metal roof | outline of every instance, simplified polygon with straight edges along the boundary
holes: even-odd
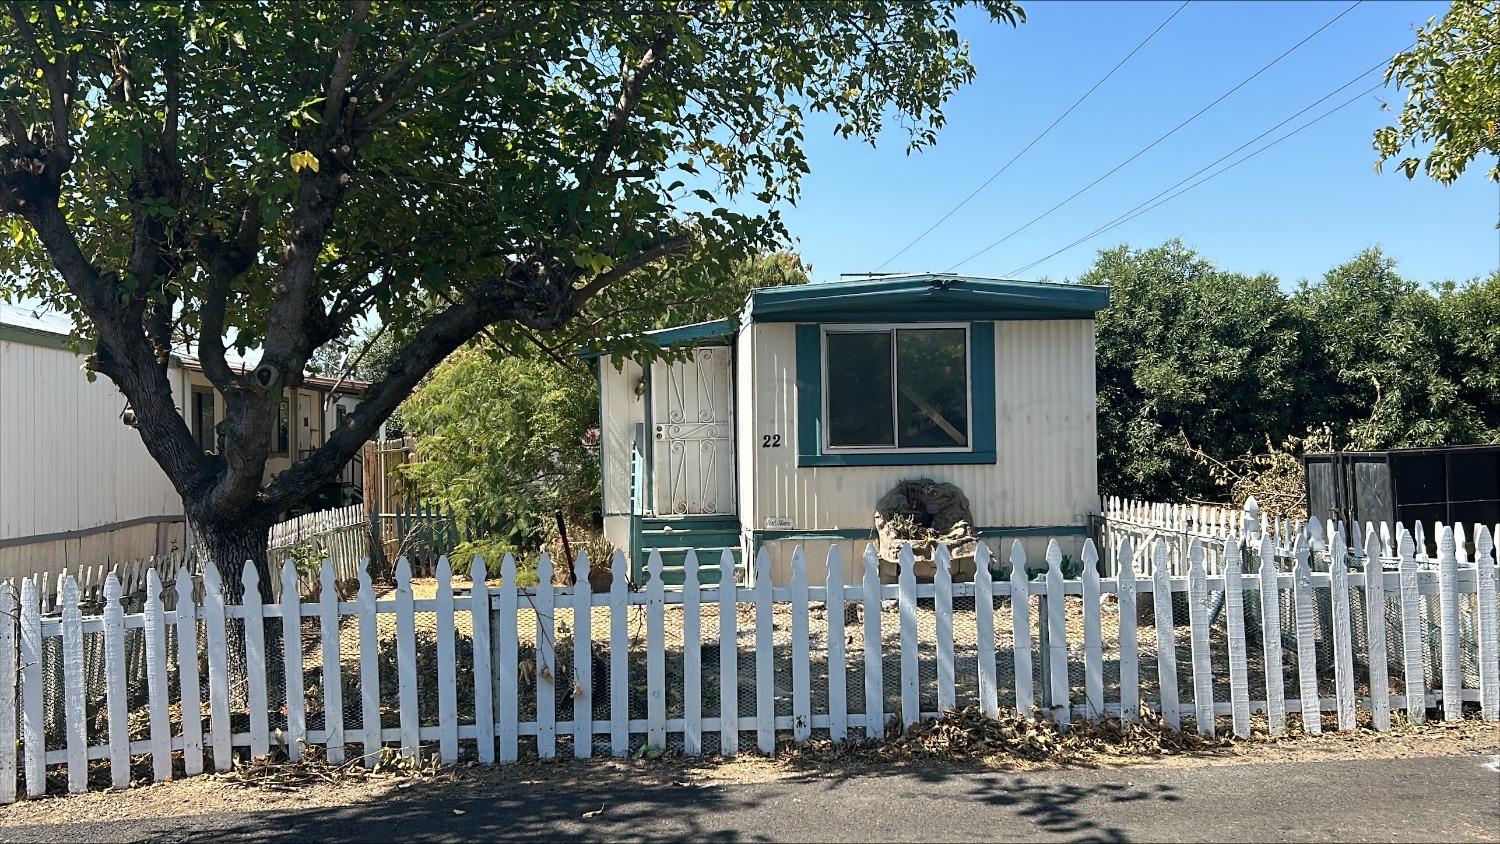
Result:
[[[749,295],[742,317],[743,322],[910,320],[915,319],[1088,319],[1109,304],[1107,287],[1062,283],[1051,283],[926,273],[865,278],[782,287],[758,288]]]

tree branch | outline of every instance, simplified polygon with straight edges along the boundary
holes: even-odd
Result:
[[[334,66],[328,85],[324,106],[323,123],[330,125],[334,124],[343,106],[352,72],[354,53],[360,37],[353,24],[367,21],[371,5],[370,0],[357,0],[352,6],[351,25],[347,28],[340,41]]]
[[[695,244],[696,240],[690,235],[680,235],[661,242],[597,275],[574,293],[574,307],[580,311],[591,298],[610,285],[640,268],[670,255],[685,252]]]
[[[533,328],[551,330],[564,322],[571,313],[569,291],[531,264],[515,264],[507,271],[507,277],[489,280],[476,287],[468,300],[454,304],[437,313],[414,335],[396,357],[385,376],[367,389],[359,406],[319,449],[276,477],[265,490],[266,500],[276,509],[291,504],[345,464],[432,369],[457,348],[490,325],[508,320]]]

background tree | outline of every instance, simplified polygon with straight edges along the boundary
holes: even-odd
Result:
[[[1155,500],[1240,500],[1247,491],[1273,490],[1280,503],[1302,505],[1299,457],[1306,450],[1394,448],[1500,442],[1500,276],[1500,272],[1462,283],[1422,284],[1400,276],[1393,261],[1374,248],[1287,293],[1273,276],[1249,277],[1218,269],[1176,240],[1152,249],[1136,250],[1123,246],[1101,252],[1095,266],[1079,281],[1110,284],[1111,302],[1096,322],[1100,491]]]
[[[577,356],[576,349],[554,356],[534,346],[499,350],[491,340],[482,336],[449,357],[401,408],[402,419],[418,435],[417,446],[423,461],[405,466],[423,498],[453,509],[467,526],[483,539],[473,549],[498,562],[505,551],[530,554],[553,533],[554,513],[561,509],[568,525],[595,533],[601,525],[597,362]],[[778,253],[749,259],[713,289],[713,296],[688,302],[667,287],[647,290],[660,307],[657,328],[736,315],[752,288],[807,283],[805,267],[794,253]]]
[[[1482,154],[1500,156],[1500,0],[1455,0],[1442,20],[1432,19],[1419,32],[1414,47],[1393,57],[1384,78],[1407,90],[1407,97],[1394,125],[1376,131],[1373,144],[1380,157],[1377,166],[1410,150],[1398,163],[1409,179],[1420,170],[1445,185],[1457,179],[1472,160]],[[1489,179],[1500,182],[1500,160],[1488,171]],[[1427,147],[1425,160],[1419,147]]]
[[[1096,344],[1101,488],[1108,493],[1168,500],[1213,497],[1220,488],[1206,465],[1194,455],[1200,449],[1213,456],[1238,455],[1263,446],[1268,435],[1278,441],[1294,428],[1302,357],[1295,316],[1272,276],[1250,277],[1218,269],[1176,240],[1159,247],[1135,251],[1124,245],[1101,253],[1094,267],[1079,281],[1110,285],[1110,305],[1096,317]]]
[[[114,382],[132,405],[142,440],[183,498],[197,547],[207,559],[255,561],[267,586],[265,537],[272,521],[338,471],[432,368],[483,330],[511,348],[529,340],[560,347],[584,337],[628,336],[651,321],[640,284],[667,285],[690,300],[706,294],[740,259],[788,240],[775,206],[795,197],[808,164],[801,145],[805,114],[827,111],[843,136],[872,142],[894,121],[913,148],[931,144],[943,121],[942,104],[975,73],[953,21],[962,0],[845,0],[812,4],[670,0],[467,2],[130,3],[13,1],[0,13],[0,219],[12,243],[0,259],[7,294],[33,297],[71,314],[93,350],[89,366]],[[281,389],[299,384],[312,355],[373,312],[400,348],[361,406],[316,451],[264,482]],[[165,370],[169,352],[190,342],[226,406],[212,454],[198,448],[174,402]],[[257,370],[241,375],[225,363],[225,346],[261,350]],[[1022,14],[1009,0],[981,0],[993,19],[1015,24]]]

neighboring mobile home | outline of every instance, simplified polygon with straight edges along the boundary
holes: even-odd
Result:
[[[1036,561],[1051,537],[1076,557],[1091,514],[1097,513],[1094,315],[1109,301],[1106,288],[925,274],[756,289],[737,318],[651,332],[654,344],[684,350],[685,359],[640,362],[599,358],[605,537],[631,552],[638,578],[641,557],[657,547],[669,567],[678,567],[687,548],[698,549],[706,581],[716,581],[721,548],[730,548],[745,581],[769,574],[778,585],[788,582],[793,547],[806,548],[810,578],[819,583],[828,546],[840,545],[849,582],[858,582],[864,546],[876,540],[876,503],[904,481],[927,480],[954,485],[968,498],[972,529],[992,550],[1008,555],[1011,539],[1020,538]],[[770,552],[771,572],[756,572],[750,561],[762,546]]]
[[[128,423],[125,399],[107,378],[86,379],[81,357],[68,347],[71,320],[0,302],[0,578],[140,558],[186,546],[181,499]],[[295,459],[317,447],[357,403],[363,384],[311,377],[299,388],[286,391],[272,458],[265,469],[268,478],[288,468]],[[195,358],[185,354],[171,358],[168,375],[175,399],[197,441],[207,450],[215,449],[214,424],[224,416],[224,400],[211,387]],[[327,506],[358,500],[364,483],[359,465],[351,463],[325,496]]]

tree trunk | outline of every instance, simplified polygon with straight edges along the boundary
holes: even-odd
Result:
[[[242,603],[244,593],[243,576],[245,561],[254,564],[258,580],[258,590],[263,603],[273,602],[272,573],[268,558],[269,523],[247,518],[236,519],[193,517],[190,513],[189,524],[193,539],[194,554],[200,566],[212,560],[221,575],[226,601],[235,604]]]

